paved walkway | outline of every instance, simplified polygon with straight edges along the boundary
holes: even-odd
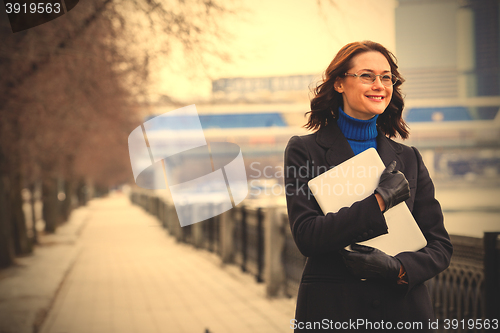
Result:
[[[79,236],[92,211],[87,206],[75,210],[72,214],[69,222],[59,227],[56,234],[46,235],[40,235],[41,244],[35,248],[32,255],[24,257],[16,258],[16,264],[6,269],[0,270],[0,333],[32,333],[36,327],[40,326],[65,276],[69,271],[81,247],[78,241]]]
[[[60,255],[68,257],[74,256],[72,260],[65,259],[68,270],[58,269],[65,273],[62,282],[57,289],[46,318],[41,311],[30,320],[44,321],[40,328],[40,333],[108,333],[147,332],[199,333],[270,332],[291,332],[290,324],[294,311],[294,299],[265,299],[264,285],[256,283],[252,277],[240,272],[238,268],[230,265],[222,266],[218,257],[211,253],[178,243],[163,230],[157,220],[136,206],[132,206],[124,195],[116,195],[105,199],[93,200],[85,210],[86,217],[72,228],[81,232],[75,242],[59,247]],[[53,270],[52,266],[47,266],[46,272]],[[0,291],[3,283],[0,279]]]

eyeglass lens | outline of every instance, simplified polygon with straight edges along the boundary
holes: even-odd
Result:
[[[377,75],[373,73],[367,72],[366,73],[362,73],[358,75],[358,76],[363,83],[371,84],[375,82],[377,76],[379,76],[383,85],[387,86],[391,86],[396,82],[396,78],[395,76],[391,74]]]

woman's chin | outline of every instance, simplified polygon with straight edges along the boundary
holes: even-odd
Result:
[[[384,114],[385,109],[377,108],[378,109],[371,110],[371,112],[373,115],[373,116],[382,114],[383,112]]]

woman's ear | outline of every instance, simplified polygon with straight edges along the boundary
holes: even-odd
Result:
[[[335,81],[334,85],[334,89],[339,93],[342,94],[344,90],[343,87],[343,82],[341,78],[337,78]]]

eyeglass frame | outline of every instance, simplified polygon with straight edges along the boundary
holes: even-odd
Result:
[[[360,74],[344,73],[345,76],[350,76],[359,78],[363,85],[364,84],[372,84],[376,81],[377,77],[381,77],[380,80],[383,86],[384,85],[386,87],[390,87],[395,85],[399,79],[397,76],[391,73],[390,75],[395,79],[393,83],[391,78],[391,80],[392,84],[388,86],[383,83],[382,78],[384,76],[389,74],[376,74],[369,72],[363,72]],[[361,76],[361,75],[366,74],[374,75],[373,81],[370,83],[366,83],[362,81]]]

